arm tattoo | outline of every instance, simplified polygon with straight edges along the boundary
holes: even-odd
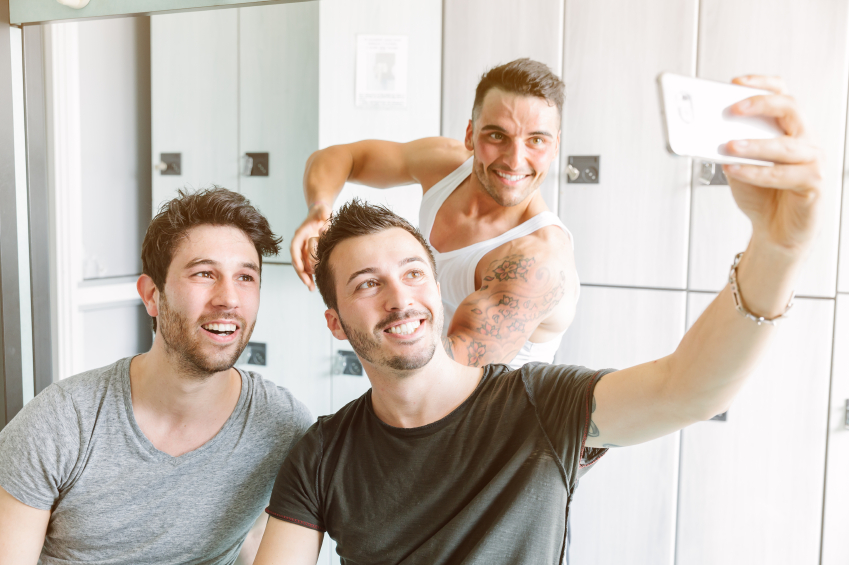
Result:
[[[442,339],[444,348],[446,352],[451,359],[454,359],[453,346],[452,338],[445,335]]]
[[[586,437],[597,437],[601,434],[597,426],[591,418],[590,422],[590,426]],[[596,400],[593,395],[591,411],[591,414],[595,412],[596,408]]]
[[[452,341],[454,357],[459,360],[468,359],[468,366],[478,366],[483,363],[510,361],[527,341],[526,333],[551,313],[565,295],[567,278],[565,270],[550,267],[547,263],[537,264],[535,257],[517,253],[492,262],[487,269],[480,288],[459,306],[467,313],[462,325],[470,339],[461,344],[456,341]],[[454,337],[460,335],[455,331]]]

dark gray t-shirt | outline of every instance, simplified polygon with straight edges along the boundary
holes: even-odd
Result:
[[[469,398],[445,418],[421,428],[396,428],[383,423],[372,411],[371,390],[333,415],[321,417],[294,447],[280,469],[267,512],[276,518],[331,534],[344,565],[419,564],[557,564],[563,561],[568,506],[579,477],[607,450],[584,448],[595,382],[607,371],[592,371],[582,367],[529,364],[514,372],[506,365],[487,365],[481,382]]]
[[[0,486],[20,501],[34,508],[52,510],[41,558],[43,565],[75,563],[122,564],[229,564],[235,562],[243,540],[268,501],[275,474],[289,450],[313,421],[307,409],[291,393],[253,373],[240,371],[242,382],[240,397],[233,412],[216,436],[199,448],[176,458],[156,449],[139,428],[133,414],[129,381],[129,357],[111,365],[56,382],[37,395],[0,433]]]

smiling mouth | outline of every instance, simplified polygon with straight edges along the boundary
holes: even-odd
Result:
[[[414,333],[421,324],[423,320],[417,319],[400,324],[390,327],[383,331],[386,333],[402,335],[408,335]]]
[[[219,335],[226,336],[232,335],[238,328],[236,324],[228,323],[211,323],[209,324],[203,324],[201,327],[206,331],[215,335]]]
[[[529,174],[510,174],[497,170],[492,171],[499,177],[503,179],[508,181],[515,182],[523,179],[530,176]]]

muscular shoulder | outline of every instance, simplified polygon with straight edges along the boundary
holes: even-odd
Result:
[[[417,140],[408,144],[408,160],[412,176],[421,184],[424,191],[426,191],[459,167],[472,155],[460,141],[444,137],[432,137]]]
[[[478,274],[482,286],[488,282],[497,283],[523,282],[531,284],[541,276],[541,270],[557,273],[574,270],[574,258],[571,239],[559,226],[547,226],[528,235],[511,241],[489,252],[479,263]]]

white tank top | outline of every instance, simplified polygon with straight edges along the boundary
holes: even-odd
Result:
[[[546,210],[523,223],[494,238],[473,244],[463,248],[443,253],[433,249],[445,312],[445,323],[442,331],[446,333],[458,305],[475,291],[475,270],[480,260],[490,251],[508,242],[530,234],[546,226],[556,225],[563,229],[572,241],[571,234],[555,213]],[[423,196],[419,218],[419,229],[430,244],[431,231],[438,211],[450,194],[472,173],[473,157],[470,157],[467,161],[427,191]],[[537,361],[551,363],[563,337],[565,330],[553,340],[541,343],[526,342],[516,356],[508,364],[511,368],[516,369],[529,362]]]

